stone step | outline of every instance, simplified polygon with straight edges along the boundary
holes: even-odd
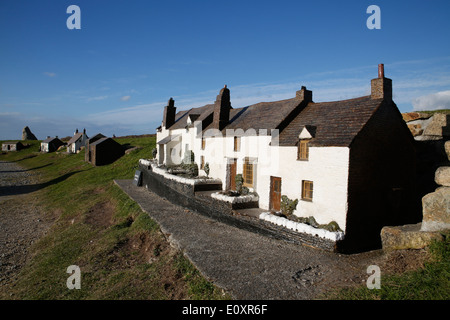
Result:
[[[433,240],[439,241],[443,240],[443,236],[440,232],[434,231],[436,232],[421,231],[422,227],[422,223],[415,224],[406,225],[398,226],[387,226],[382,228],[381,232],[382,248],[387,251],[391,250],[412,249],[422,249],[430,245]]]

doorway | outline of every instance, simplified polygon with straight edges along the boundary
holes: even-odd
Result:
[[[237,159],[229,159],[229,161],[227,165],[228,179],[227,184],[228,188],[226,189],[231,190],[236,190],[236,186],[235,179],[237,172]]]
[[[281,205],[281,178],[279,177],[275,177],[271,176],[270,197],[270,209],[276,211],[280,211]]]

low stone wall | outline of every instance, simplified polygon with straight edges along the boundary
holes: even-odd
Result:
[[[263,220],[258,218],[240,215],[235,211],[239,206],[254,205],[252,202],[244,203],[233,203],[216,199],[210,196],[201,193],[196,194],[195,186],[190,184],[185,184],[178,181],[166,179],[161,175],[152,171],[151,166],[140,163],[139,168],[142,172],[143,176],[142,185],[151,191],[175,204],[182,206],[203,215],[224,223],[252,232],[277,239],[299,244],[304,244],[329,251],[336,251],[336,242],[313,235],[296,232]]]

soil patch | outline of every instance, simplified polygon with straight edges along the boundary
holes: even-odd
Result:
[[[85,223],[92,226],[96,228],[107,228],[112,225],[112,219],[115,209],[114,205],[109,202],[101,202],[96,204],[87,211],[85,215]]]

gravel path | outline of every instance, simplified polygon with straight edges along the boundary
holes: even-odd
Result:
[[[222,223],[175,205],[142,187],[137,187],[132,184],[132,180],[115,180],[116,184],[134,200],[159,224],[162,231],[173,245],[179,248],[185,254],[204,276],[232,294],[234,298],[250,300],[258,299],[315,299],[332,287],[339,287],[364,283],[368,279],[367,267],[374,264],[381,265],[385,257],[381,250],[352,255],[342,255],[266,237]]]
[[[24,169],[14,162],[8,162],[0,161],[0,291],[7,296],[8,286],[13,284],[16,281],[21,269],[26,263],[30,257],[30,246],[46,232],[51,224],[51,220],[45,214],[40,207],[36,205],[37,201],[34,192],[38,189],[39,175],[29,170]]]

